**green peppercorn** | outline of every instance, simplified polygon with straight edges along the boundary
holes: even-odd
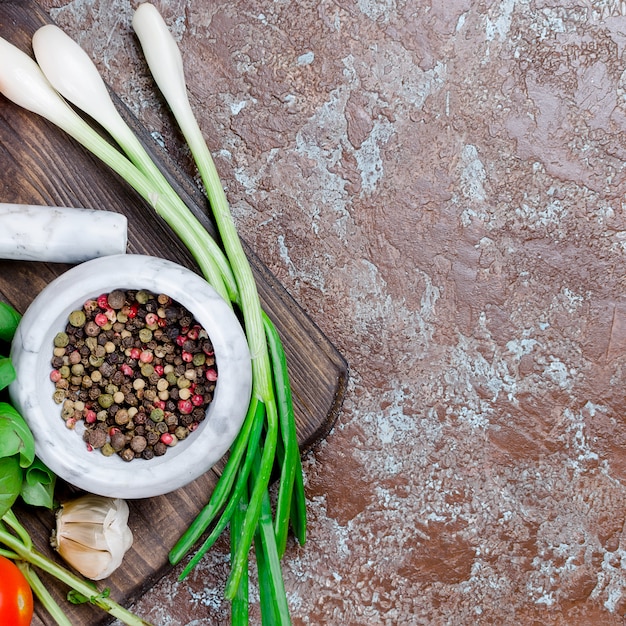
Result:
[[[189,434],[189,429],[183,426],[178,426],[175,430],[174,434],[178,440],[182,440],[186,438]]]
[[[148,301],[152,296],[149,291],[143,290],[139,290],[141,291],[138,291],[135,297],[136,301],[140,304],[146,304]]]
[[[141,373],[144,378],[148,378],[153,374],[154,370],[154,366],[150,363],[144,363],[146,364],[142,364],[141,369],[140,368]]]
[[[60,332],[55,335],[54,340],[54,346],[60,348],[66,347],[69,343],[69,338],[66,332]]]
[[[142,343],[146,344],[152,340],[153,333],[151,332],[153,331],[148,328],[144,328],[139,331],[139,339],[140,339]]]
[[[89,355],[89,364],[93,367],[100,367],[104,362],[104,357],[98,357],[94,354]]]
[[[176,382],[177,388],[182,389],[187,388],[191,386],[191,383],[189,379],[188,379],[183,375],[184,376],[179,376]]]
[[[113,403],[113,396],[107,393],[103,393],[98,396],[97,401],[100,406],[104,409],[106,409],[110,407]]]
[[[156,423],[161,422],[164,420],[164,412],[163,410],[159,408],[154,408],[150,413],[150,419],[154,422]]]
[[[205,364],[206,360],[206,355],[203,353],[197,353],[193,355],[192,362],[195,367],[199,367]]]
[[[101,453],[105,456],[112,456],[115,452],[115,451],[111,445],[111,444],[107,442],[103,445],[101,449]]]
[[[71,373],[75,376],[80,376],[82,377],[84,373],[84,366],[80,363],[76,363],[72,365],[71,369]]]
[[[76,328],[84,327],[86,321],[86,317],[84,311],[80,310],[75,310],[70,313],[68,320],[71,325]]]

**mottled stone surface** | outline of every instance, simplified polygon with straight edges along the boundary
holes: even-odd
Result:
[[[290,544],[283,571],[295,624],[367,625],[464,624],[620,625],[626,610],[626,454],[626,357],[626,299],[622,293],[626,251],[625,160],[626,154],[625,17],[617,0],[436,0],[171,0],[161,6],[182,47],[194,106],[214,154],[242,234],[350,362],[353,379],[335,431],[304,461],[310,514],[309,541],[305,549]],[[120,0],[44,0],[52,16],[93,55],[111,86],[186,168],[189,160],[149,80],[130,29],[131,4]],[[223,543],[185,583],[176,583],[176,571],[144,597],[136,609],[161,626],[195,626],[228,622],[221,586],[228,570]]]

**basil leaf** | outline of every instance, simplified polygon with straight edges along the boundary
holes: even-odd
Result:
[[[0,517],[2,517],[11,507],[17,498],[21,489],[23,478],[23,472],[16,457],[9,457],[5,458],[0,458]]]
[[[24,479],[20,494],[25,503],[32,506],[37,506],[52,509],[54,502],[54,492],[56,481],[56,475],[48,468],[43,463],[40,459],[36,458],[31,466],[24,470]]]
[[[18,324],[21,318],[21,316],[18,311],[5,302],[0,302],[0,340],[8,342],[11,342],[15,333]]]
[[[35,447],[33,435],[23,417],[9,404],[4,402],[0,402],[0,457],[9,457],[19,453],[19,461],[21,466],[25,468],[31,465],[35,457]]]
[[[4,357],[0,357],[0,391],[6,387],[14,381],[16,375],[15,371],[9,358]]]

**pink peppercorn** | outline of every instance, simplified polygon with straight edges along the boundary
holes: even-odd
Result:
[[[164,318],[158,318],[157,324],[160,328],[164,328],[167,324],[167,320]]]
[[[163,433],[160,438],[160,441],[166,445],[171,445],[174,439],[172,435],[169,433]]]
[[[193,405],[191,401],[189,400],[179,400],[178,403],[178,408],[181,413],[185,415],[191,414],[193,410]]]
[[[181,356],[182,360],[185,362],[191,362],[193,359],[193,355],[191,352],[185,351],[183,349]]]
[[[90,409],[86,411],[85,416],[84,418],[86,423],[92,424],[96,422],[97,418],[96,412]]]
[[[200,394],[195,394],[191,397],[191,401],[194,406],[200,406],[203,404],[204,400],[203,396]]]
[[[145,319],[146,325],[150,326],[151,325],[157,324],[158,320],[158,316],[154,313],[147,313]]]
[[[109,308],[108,299],[108,295],[106,294],[102,294],[97,298],[97,302],[98,306],[102,309],[106,309]]]
[[[129,307],[127,314],[127,316],[130,320],[136,317],[138,312],[138,305],[135,303]]]
[[[121,366],[121,370],[124,375],[129,377],[133,375],[134,371],[132,367],[129,365],[125,363],[124,362]]]
[[[131,359],[137,360],[139,359],[141,354],[141,350],[138,348],[131,348],[130,353],[130,355],[129,355]]]
[[[139,360],[143,363],[151,363],[154,357],[153,353],[151,351],[145,350],[141,352],[139,356]]]
[[[218,376],[217,371],[212,368],[208,368],[206,372],[206,379],[213,382],[217,380]]]
[[[102,327],[109,323],[109,318],[103,313],[98,313],[94,318],[94,322],[100,327]]]
[[[154,368],[155,373],[159,376],[162,376],[164,373],[164,368],[163,366],[159,364],[160,365],[155,365]]]
[[[194,326],[189,330],[187,334],[187,338],[191,340],[195,340],[198,338],[199,334],[199,330],[198,326]]]
[[[55,369],[51,371],[50,376],[50,380],[54,383],[58,382],[62,377],[60,371]]]
[[[185,343],[186,339],[187,338],[183,335],[178,335],[176,338],[176,343],[180,348]]]
[[[158,399],[160,400],[155,400],[153,403],[154,407],[159,409],[164,410],[166,405],[165,401]]]

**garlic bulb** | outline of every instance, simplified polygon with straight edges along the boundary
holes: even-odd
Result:
[[[58,552],[67,562],[84,576],[93,580],[100,580],[107,577],[119,567],[126,552],[133,543],[133,535],[127,524],[129,515],[128,505],[125,500],[88,494],[62,505],[56,515],[56,529],[53,534],[51,542]]]

